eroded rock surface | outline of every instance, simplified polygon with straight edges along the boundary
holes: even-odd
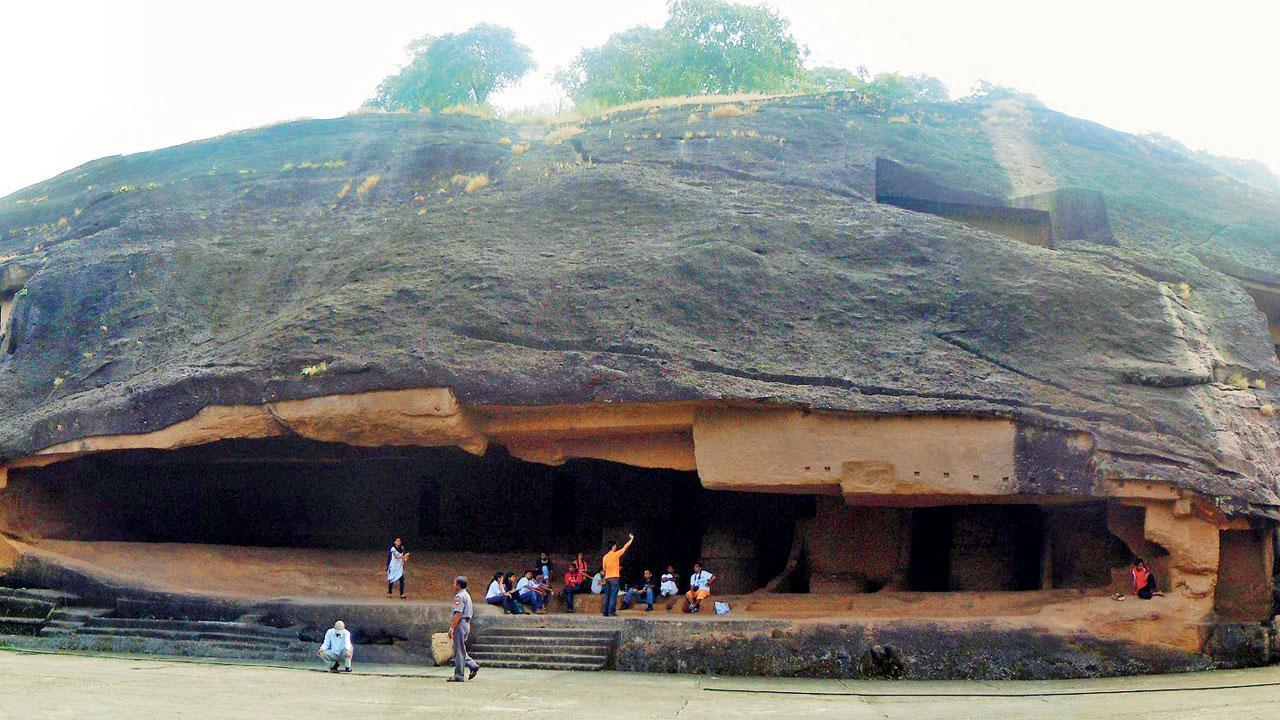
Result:
[[[711,118],[704,106],[630,111],[587,121],[563,143],[537,139],[528,129],[462,116],[366,115],[286,124],[143,154],[97,160],[0,201],[0,266],[17,290],[0,360],[0,461],[90,436],[152,432],[212,406],[246,406],[369,391],[448,387],[465,406],[696,400],[753,400],[876,414],[944,414],[1010,418],[1020,424],[1014,460],[1037,492],[1086,492],[1104,477],[1155,479],[1196,491],[1230,511],[1272,515],[1279,503],[1276,421],[1258,409],[1275,400],[1270,389],[1239,390],[1219,382],[1230,372],[1274,384],[1280,372],[1265,319],[1236,280],[1210,267],[1233,263],[1258,278],[1280,277],[1280,255],[1257,247],[1280,228],[1280,201],[1264,191],[1217,181],[1215,171],[1131,136],[1039,109],[1019,116],[1017,147],[1035,149],[1037,185],[1099,189],[1106,198],[1118,247],[1077,243],[1053,252],[873,201],[875,157],[892,157],[956,187],[1007,198],[1026,183],[1006,169],[1018,155],[993,151],[982,106],[940,105],[906,123],[888,122],[840,94],[760,102],[738,117]],[[1071,448],[1081,434],[1090,438],[1083,461]],[[343,434],[316,419],[312,431]]]

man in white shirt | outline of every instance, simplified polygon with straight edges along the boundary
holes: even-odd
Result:
[[[661,596],[664,598],[679,595],[678,584],[679,576],[673,565],[668,565],[666,572],[661,575],[659,588]]]
[[[533,577],[533,570],[528,570],[525,574],[518,582],[516,588],[516,597],[522,603],[533,607],[535,615],[542,612],[544,603],[542,594],[539,591],[539,586]]]
[[[342,672],[352,672],[351,664],[353,655],[353,644],[350,632],[345,627],[345,623],[339,619],[326,633],[323,644],[316,654],[326,662],[331,663],[330,672],[339,672],[339,664],[342,664]]]
[[[688,602],[686,608],[687,612],[694,613],[700,612],[700,603],[711,595],[711,585],[716,579],[713,573],[703,570],[701,563],[694,563],[693,572],[690,577],[690,588],[686,595]]]

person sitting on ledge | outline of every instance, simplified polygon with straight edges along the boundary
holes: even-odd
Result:
[[[548,553],[544,551],[540,553],[539,559],[534,566],[536,571],[535,575],[540,576],[542,580],[549,583],[553,576],[553,563],[550,559]]]
[[[554,597],[553,580],[549,578],[544,578],[535,571],[534,581],[536,585],[536,591],[542,596],[542,602],[544,607],[550,605],[551,599]]]
[[[565,584],[563,595],[565,599],[568,613],[574,613],[574,595],[590,591],[586,577],[575,561],[568,566],[570,567],[563,577]]]
[[[1141,558],[1135,558],[1131,568],[1131,574],[1135,594],[1142,599],[1150,599],[1158,592],[1154,574]]]
[[[694,563],[693,572],[690,577],[690,588],[686,595],[687,601],[686,612],[695,613],[700,611],[701,602],[711,595],[711,585],[717,579],[715,575],[702,569],[701,563]]]
[[[668,565],[666,572],[661,575],[659,589],[661,598],[669,598],[677,596],[680,594],[678,589],[679,577],[674,565]]]
[[[630,608],[633,604],[633,600],[643,599],[646,605],[645,612],[652,611],[654,602],[658,592],[658,582],[651,570],[646,568],[643,572],[643,578],[641,582],[627,589],[623,601],[623,608]]]
[[[602,594],[605,586],[604,579],[603,570],[599,570],[591,577],[590,584],[590,592],[597,595]]]
[[[342,664],[342,672],[352,672],[353,645],[351,634],[345,627],[345,623],[341,620],[337,620],[332,627],[326,632],[323,644],[316,654],[330,665],[329,672],[339,672],[339,664]]]
[[[539,585],[534,579],[534,570],[527,570],[516,586],[516,597],[521,603],[533,607],[534,614],[541,614],[543,607],[543,595],[538,591]]]
[[[579,551],[573,561],[578,567],[578,569],[584,576],[589,578],[592,574],[589,570],[589,567],[585,555]]]
[[[486,601],[488,604],[503,608],[505,614],[522,614],[515,609],[515,602],[503,584],[503,574],[500,572],[495,572],[486,592]]]
[[[518,600],[516,588],[516,574],[513,572],[506,572],[503,577],[503,587],[507,595],[511,600],[514,614],[526,614],[526,606]]]

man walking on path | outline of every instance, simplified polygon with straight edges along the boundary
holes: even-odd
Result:
[[[342,672],[352,672],[353,645],[350,631],[346,631],[345,624],[342,620],[337,620],[331,629],[326,632],[323,644],[317,653],[325,662],[330,663],[330,672],[339,672],[339,664],[342,664]]]
[[[448,633],[453,645],[454,675],[446,680],[450,682],[463,682],[467,679],[473,679],[480,669],[478,664],[466,655],[466,639],[469,634],[473,611],[472,600],[467,590],[467,579],[462,575],[454,579],[456,592],[454,600],[451,625]],[[464,677],[464,667],[469,669],[469,675]]]
[[[602,558],[603,575],[605,580],[603,603],[603,616],[616,616],[617,602],[620,588],[621,566],[621,559],[634,541],[634,534],[629,534],[628,541],[619,549],[616,542],[611,542],[609,551]]]

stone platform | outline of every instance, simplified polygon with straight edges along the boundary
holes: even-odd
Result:
[[[354,633],[362,662],[431,665],[431,634],[446,630],[451,612],[446,583],[458,570],[469,571],[477,604],[474,639],[479,654],[501,662],[540,662],[534,651],[562,631],[616,637],[603,657],[597,648],[574,647],[566,663],[633,671],[745,675],[912,679],[1088,677],[1208,669],[1268,663],[1275,655],[1273,627],[1265,624],[1208,624],[1203,627],[1209,655],[1182,651],[1172,646],[1099,636],[1098,630],[1117,625],[1160,627],[1162,613],[1177,614],[1177,598],[1121,602],[1071,591],[1011,593],[877,593],[857,595],[756,594],[724,597],[733,609],[729,615],[681,613],[679,603],[647,613],[633,608],[609,619],[599,615],[599,596],[583,595],[579,612],[511,616],[481,602],[488,577],[477,572],[479,563],[497,565],[501,558],[435,559],[417,566],[443,570],[416,576],[427,591],[419,596],[411,584],[409,600],[387,599],[376,572],[378,557],[363,553],[351,565],[345,554],[275,549],[190,547],[174,550],[178,561],[154,574],[129,577],[105,570],[85,557],[98,543],[30,545],[3,584],[47,593],[28,603],[21,635],[3,627],[9,645],[265,659],[308,659],[335,619],[343,619]],[[271,595],[241,592],[250,581],[267,588],[284,576],[302,590],[357,583],[363,594]],[[228,576],[231,559],[240,549],[251,556],[241,579],[220,594],[216,579]],[[264,569],[251,558],[258,551],[276,553],[274,563]],[[129,561],[145,565],[160,548],[142,548],[141,557]],[[202,554],[214,559],[206,564],[184,561]],[[102,547],[107,561],[125,552]],[[72,546],[81,556],[55,552]]]

